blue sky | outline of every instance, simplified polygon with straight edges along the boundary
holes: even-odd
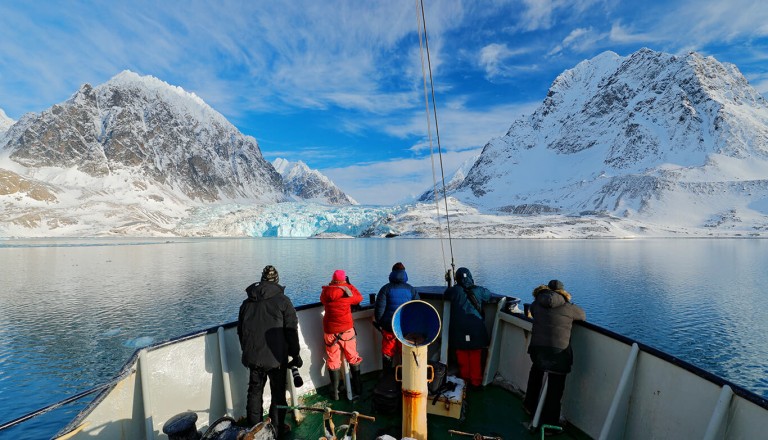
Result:
[[[25,113],[41,111],[70,97],[84,83],[99,85],[125,69],[155,77],[196,94],[231,121],[240,131],[257,139],[266,159],[300,160],[323,172],[362,204],[390,204],[421,192],[432,184],[415,0],[129,1],[40,1],[10,0],[0,2],[0,107],[13,120]],[[515,119],[534,111],[559,73],[608,49],[625,56],[643,47],[679,55],[693,50],[736,65],[758,91],[768,96],[768,4],[763,0],[655,0],[637,1],[563,0],[424,0],[444,164],[447,173],[476,154],[489,139],[503,135]]]

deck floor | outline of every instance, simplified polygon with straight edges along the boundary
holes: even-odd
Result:
[[[467,390],[464,406],[464,418],[460,419],[430,414],[427,419],[428,439],[471,439],[472,437],[448,433],[450,430],[501,438],[505,440],[520,439],[536,439],[542,437],[540,432],[530,433],[527,427],[530,418],[523,410],[521,399],[513,393],[498,386],[490,385],[482,388]],[[373,411],[373,390],[379,374],[375,372],[363,376],[363,395],[352,402],[343,397],[338,402],[328,399],[328,389],[320,389],[318,393],[303,397],[302,406],[322,407],[329,406],[336,410],[352,412],[357,411],[362,414],[376,417],[376,421],[360,420],[356,437],[361,440],[373,440],[380,436],[387,434],[396,439],[401,439],[401,414],[378,414]],[[323,416],[321,412],[302,411],[303,420],[297,425],[290,411],[285,421],[293,427],[288,439],[317,440],[323,436]],[[559,439],[588,439],[589,437],[575,430],[568,429],[564,432],[546,438]],[[337,415],[333,417],[338,432],[339,427],[348,423],[344,416]]]

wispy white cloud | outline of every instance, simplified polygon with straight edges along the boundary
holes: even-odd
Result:
[[[603,0],[523,0],[523,12],[520,20],[521,28],[527,31],[543,30],[547,30],[555,26],[560,22],[566,20],[571,20],[595,7],[596,4],[603,3]]]
[[[768,72],[756,75],[750,75],[748,78],[750,85],[761,94],[765,97],[768,97]]]
[[[531,52],[529,48],[518,48],[514,50],[510,49],[505,43],[491,43],[481,48],[478,57],[478,64],[485,72],[487,78],[491,79],[496,77],[513,75],[516,71],[521,70],[520,67],[511,63],[511,58]]]
[[[586,52],[594,50],[598,43],[606,37],[598,33],[591,27],[587,28],[578,28],[573,30],[570,34],[565,37],[561,43],[553,48],[547,55],[555,55],[566,49],[569,49],[575,52]]]
[[[461,151],[481,147],[492,138],[502,136],[514,121],[526,114],[530,114],[540,102],[493,105],[477,108],[468,108],[463,99],[455,99],[438,108],[438,120],[441,147],[448,151]],[[387,124],[382,124],[381,130],[389,135],[400,138],[420,138],[410,149],[415,153],[423,153],[428,151],[430,147],[427,131],[427,119],[426,112],[413,112],[406,120],[391,121]],[[432,135],[433,148],[437,148],[437,137],[433,130]],[[430,114],[429,124],[434,127],[434,115]]]
[[[666,13],[658,14],[657,18],[649,27],[649,32],[654,35],[682,45],[699,49],[714,42],[729,43],[739,39],[759,38],[768,36],[768,9],[762,0],[734,0],[725,2],[718,0],[686,0],[681,2],[670,4]]]
[[[649,32],[635,32],[631,29],[623,25],[620,21],[616,21],[612,25],[607,38],[612,42],[623,44],[632,43],[641,43],[646,44],[658,41],[660,41],[660,38]]]

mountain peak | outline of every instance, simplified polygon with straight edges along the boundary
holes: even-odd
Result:
[[[329,178],[318,171],[311,169],[302,161],[292,162],[282,158],[276,158],[272,163],[273,166],[281,176],[288,192],[292,194],[300,200],[311,200],[332,205],[354,205],[358,204],[353,198],[346,194],[332,182]]]
[[[751,177],[760,180],[747,196],[749,200],[768,196],[768,108],[765,99],[751,87],[735,66],[695,53],[677,56],[644,48],[626,57],[607,52],[580,63],[557,77],[541,105],[531,116],[514,122],[505,136],[489,142],[455,195],[466,202],[501,212],[562,212],[577,215],[581,212],[599,212],[622,216],[672,214],[678,198],[700,199],[697,207],[689,207],[700,218],[718,218],[745,201],[738,195],[739,182]],[[731,202],[712,199],[705,203],[703,194],[729,194]],[[751,216],[754,208],[746,208]]]

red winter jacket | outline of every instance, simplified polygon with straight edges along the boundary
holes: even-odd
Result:
[[[323,286],[320,298],[321,302],[325,307],[325,313],[323,319],[323,327],[324,333],[331,334],[338,334],[353,328],[354,321],[352,317],[351,306],[358,304],[363,300],[362,295],[355,286],[342,281],[332,281],[330,285]]]

